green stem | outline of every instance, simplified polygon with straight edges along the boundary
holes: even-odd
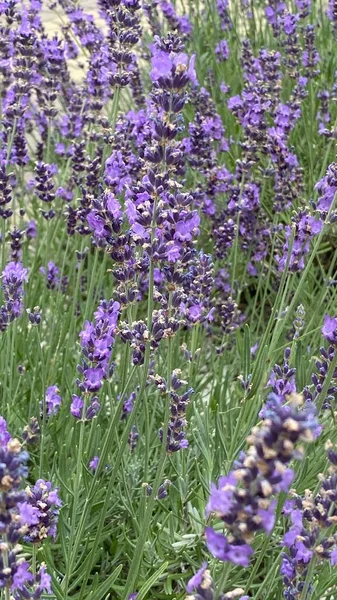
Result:
[[[39,349],[41,365],[41,373],[43,394],[42,407],[42,417],[40,443],[40,447],[39,474],[39,478],[42,478],[43,474],[44,447],[45,443],[45,428],[47,415],[46,412],[46,396],[45,398],[46,391],[44,375],[43,360],[43,354],[41,344],[41,340],[38,326],[36,327],[37,337],[37,341]]]
[[[144,465],[144,481],[147,481],[148,476],[150,445],[150,425],[148,401],[147,397],[145,394],[144,403],[145,433],[145,442]],[[149,277],[148,304],[147,305],[147,328],[151,340],[151,335],[153,320],[153,311],[154,303],[153,299],[154,285],[154,262],[150,258]],[[155,194],[154,200],[151,227],[151,245],[152,247],[155,237],[156,216],[157,206],[157,197]],[[149,359],[150,349],[150,342],[146,349],[147,359]],[[147,374],[148,368],[144,370],[145,386],[146,384]]]
[[[33,543],[32,554],[32,571],[34,576],[36,575],[37,569],[37,552],[36,545],[37,544]]]
[[[230,574],[231,568],[231,563],[227,562],[224,566],[221,573],[219,581],[217,585],[216,598],[216,600],[221,597],[221,596],[224,592],[225,587]]]
[[[8,542],[7,535],[4,535],[4,543],[6,547],[1,553],[3,558],[3,565],[5,569],[9,568],[9,563],[8,546]],[[5,600],[10,600],[11,596],[10,593],[10,589],[6,586],[4,591],[5,593]]]
[[[109,427],[100,456],[99,464],[92,481],[82,512],[79,524],[76,529],[76,524],[72,522],[72,527],[77,530],[73,545],[67,558],[69,573],[73,572],[78,550],[83,538],[83,532],[88,519],[89,512],[96,492],[100,485],[98,479],[106,463],[107,456],[112,443],[112,434],[115,432],[117,424],[120,420],[123,407],[123,401],[125,394],[134,375],[136,367],[131,370],[130,375],[126,382],[118,405],[114,416]],[[109,486],[106,492],[105,503],[101,513],[100,523],[104,522],[105,515],[107,504],[110,498],[110,494],[117,477],[118,471],[128,440],[129,433],[133,424],[133,416],[138,410],[142,396],[142,390],[141,390],[134,405],[134,409],[129,418],[128,424],[125,428],[119,444],[119,450],[113,464],[114,468],[111,473]],[[96,541],[99,537],[101,533],[101,527],[97,527],[96,539],[93,545],[93,550],[89,558],[95,559],[94,552],[96,547]],[[86,571],[87,575],[84,579],[82,588],[84,588],[87,580],[90,574],[90,568]]]
[[[86,400],[86,396],[85,398],[84,405],[82,411],[82,418],[80,424],[80,433],[78,449],[77,454],[77,459],[75,480],[73,502],[71,518],[71,522],[72,524],[76,523],[76,519],[79,497],[80,496],[79,492],[82,473],[83,447],[84,443],[85,422]],[[68,593],[69,582],[71,574],[72,563],[70,561],[67,563],[67,567],[65,576],[64,591],[66,598]],[[69,546],[72,547],[73,545],[75,533],[75,527],[72,527],[70,533]]]
[[[310,585],[312,582],[312,577],[315,565],[316,565],[316,557],[314,556],[311,561],[308,569],[307,572],[303,589],[299,600],[308,600],[309,596],[309,593],[308,595]]]
[[[264,540],[257,560],[255,563],[247,582],[245,588],[245,593],[247,593],[251,586],[257,573],[263,559],[265,555],[265,552],[267,548],[270,541],[270,536],[266,536]]]
[[[127,600],[129,595],[134,589],[136,583],[144,552],[144,548],[147,538],[153,511],[157,496],[158,490],[161,484],[164,470],[167,458],[167,447],[166,449],[170,414],[169,390],[168,388],[168,396],[165,408],[162,443],[156,475],[146,510],[143,522],[140,529],[140,534],[134,552],[133,559],[130,566],[127,580],[125,585],[124,596],[125,600]],[[167,375],[168,379],[167,384],[169,389],[172,369],[172,341],[170,337],[168,340]]]

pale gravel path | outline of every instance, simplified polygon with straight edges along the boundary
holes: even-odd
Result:
[[[52,33],[56,32],[60,30],[60,22],[58,18],[53,11],[50,10],[47,5],[48,4],[46,0],[42,0],[42,17],[43,21],[48,33]],[[96,0],[79,0],[78,6],[82,8],[87,12],[95,16],[95,21],[100,24],[103,22],[98,13],[99,9],[98,4]]]

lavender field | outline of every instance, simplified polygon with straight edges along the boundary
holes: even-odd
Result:
[[[182,0],[1,0],[0,5],[0,491],[0,593],[3,600],[337,600],[337,1],[303,0]]]

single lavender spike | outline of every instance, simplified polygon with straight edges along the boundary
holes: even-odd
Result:
[[[270,394],[265,408],[261,411],[263,420],[260,426],[254,427],[251,434],[247,439],[249,447],[246,453],[242,452],[229,475],[220,478],[217,486],[212,484],[211,493],[206,510],[207,514],[214,513],[225,523],[228,534],[218,533],[210,527],[206,528],[206,541],[211,554],[223,561],[229,561],[244,567],[248,566],[253,549],[250,545],[255,533],[262,530],[269,534],[274,527],[275,515],[278,494],[282,491],[288,491],[293,480],[294,472],[289,466],[292,459],[302,457],[296,445],[299,441],[312,441],[318,424],[315,415],[315,407],[311,404],[307,404],[300,411],[299,406],[304,399],[296,394],[289,395],[286,406],[281,396]]]

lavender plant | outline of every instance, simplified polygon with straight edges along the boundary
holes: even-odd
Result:
[[[4,0],[0,5],[0,373],[0,496],[0,593],[4,600],[30,598],[110,600],[148,599],[245,600],[313,600],[334,598],[337,593],[335,504],[337,355],[336,264],[336,52],[337,10],[334,2],[245,0],[178,3],[164,0],[71,0]]]

